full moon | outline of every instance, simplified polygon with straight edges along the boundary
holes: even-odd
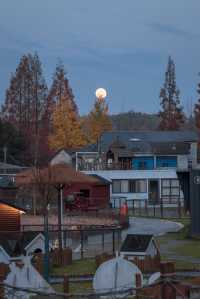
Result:
[[[103,88],[98,88],[95,93],[96,97],[102,99],[106,97],[107,95],[107,93],[105,89]]]

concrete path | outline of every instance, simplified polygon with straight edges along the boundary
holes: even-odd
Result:
[[[171,221],[158,219],[148,218],[130,217],[130,224],[129,228],[122,233],[123,237],[127,234],[152,234],[156,236],[162,235],[169,232],[177,232],[184,226],[180,223],[175,222]]]

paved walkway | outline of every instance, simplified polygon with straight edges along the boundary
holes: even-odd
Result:
[[[183,226],[181,223],[179,223],[171,221],[158,219],[148,218],[130,217],[130,225],[128,229],[123,232],[123,236],[127,234],[152,234],[156,236],[162,235],[169,232],[176,232],[180,230]]]

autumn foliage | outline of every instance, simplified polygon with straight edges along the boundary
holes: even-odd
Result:
[[[86,140],[82,131],[80,121],[77,115],[72,106],[71,106],[69,101],[67,101],[63,96],[60,101],[57,103],[52,116],[52,126],[53,131],[49,138],[49,143],[51,148],[57,150],[63,148],[67,149],[78,148],[86,144]]]
[[[93,109],[91,111],[85,121],[85,129],[87,133],[87,137],[89,141],[89,143],[93,143],[95,144],[99,142],[99,139],[104,132],[109,131],[112,129],[112,123],[109,117],[108,112],[108,106],[104,98],[97,98],[95,101]]]

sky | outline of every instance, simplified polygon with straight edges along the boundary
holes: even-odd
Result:
[[[99,87],[106,88],[108,95],[107,99],[109,106],[110,113],[114,114],[131,110],[152,113],[159,112],[159,92],[164,82],[164,75],[169,55],[171,55],[176,65],[177,85],[181,93],[181,102],[187,114],[191,112],[191,105],[197,100],[198,96],[196,92],[200,69],[200,1],[196,0],[123,0],[27,0],[0,0],[0,98],[3,103],[5,96],[5,91],[8,86],[11,73],[15,71],[21,55],[29,52],[33,53],[37,51],[42,62],[45,77],[49,86],[57,62],[60,58],[63,62],[81,114],[86,114],[90,110],[95,99],[95,90]]]

